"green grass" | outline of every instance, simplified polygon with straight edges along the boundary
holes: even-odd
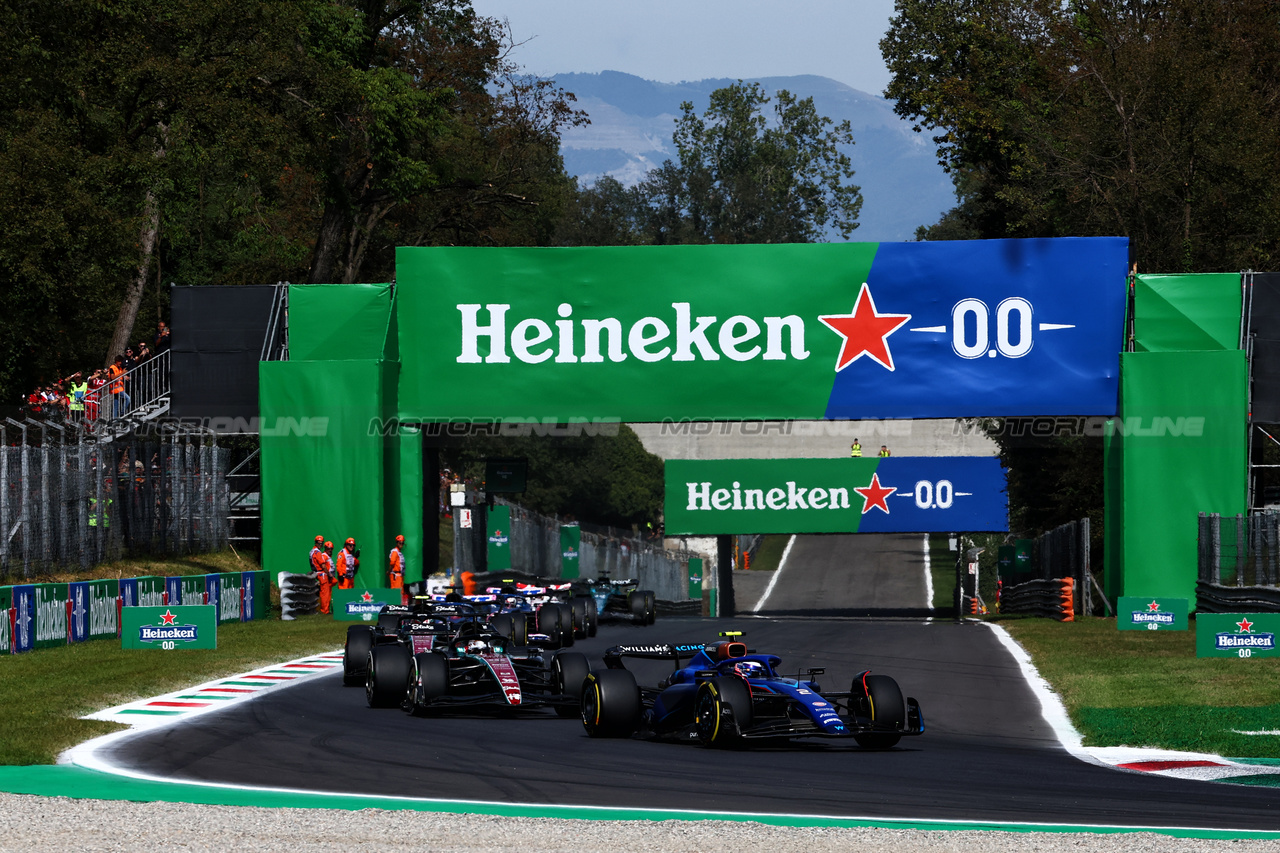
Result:
[[[346,625],[315,614],[284,623],[274,607],[267,620],[219,625],[217,650],[123,651],[118,640],[98,640],[3,657],[0,696],[0,764],[19,765],[53,763],[60,752],[84,740],[122,728],[113,723],[77,719],[82,715],[123,703],[160,694],[267,665],[343,646]],[[160,561],[131,560],[101,565],[81,574],[41,576],[40,581],[61,582],[79,579],[146,576],[170,576],[259,569],[257,563],[228,551]],[[278,591],[272,586],[272,601],[278,606]]]
[[[787,534],[775,534],[773,535],[765,535],[751,563],[751,571],[775,571],[778,567],[783,552],[791,536]]]
[[[1190,631],[1118,631],[1112,618],[1091,618],[1065,624],[1045,619],[1008,616],[994,618],[1029,651],[1040,673],[1052,684],[1089,746],[1148,746],[1215,753],[1231,757],[1280,758],[1280,736],[1247,736],[1232,731],[1280,730],[1280,659],[1252,659],[1196,658],[1194,622]]]

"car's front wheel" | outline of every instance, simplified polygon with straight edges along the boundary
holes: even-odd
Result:
[[[589,672],[583,686],[581,710],[584,727],[589,736],[595,738],[631,736],[638,728],[643,710],[641,694],[633,674],[625,669],[608,669]]]
[[[854,711],[856,715],[870,720],[876,728],[901,729],[905,727],[907,714],[905,702],[900,687],[892,677],[869,673],[861,679],[855,679],[852,688],[854,696]],[[860,746],[870,749],[889,749],[900,741],[902,735],[893,731],[856,734],[855,739]]]

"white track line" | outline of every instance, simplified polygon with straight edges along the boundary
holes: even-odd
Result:
[[[933,606],[934,590],[932,580],[931,565],[930,542],[930,537],[927,532],[923,537],[923,553],[924,575],[926,587],[926,596],[925,607],[931,609]]]
[[[782,572],[792,548],[796,540],[796,535],[793,533],[785,548],[778,565],[770,581],[761,597],[752,609],[752,613],[759,612],[771,594]]]

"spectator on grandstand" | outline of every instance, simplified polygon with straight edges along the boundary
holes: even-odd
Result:
[[[156,337],[155,346],[155,353],[158,354],[170,349],[170,340],[171,334],[169,328],[162,320],[158,325],[159,330]]]

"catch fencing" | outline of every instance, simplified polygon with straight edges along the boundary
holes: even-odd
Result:
[[[1250,515],[1225,516],[1200,513],[1198,519],[1198,555],[1197,612],[1280,612],[1280,513],[1269,512]]]
[[[641,588],[654,591],[656,598],[667,601],[684,601],[689,600],[688,559],[699,555],[686,551],[674,551],[661,548],[661,539],[656,542],[633,532],[614,528],[582,525],[579,553],[579,576],[586,578],[606,577],[616,579],[637,578]],[[560,530],[565,521],[556,517],[546,516],[514,504],[508,504],[511,512],[511,528],[509,535],[512,568],[536,577],[557,577],[561,576],[562,556]],[[488,536],[484,526],[484,512],[475,512],[471,536],[463,536],[455,543],[459,549],[457,564],[462,571],[483,572],[487,567],[484,556]]]
[[[39,446],[21,445],[0,448],[0,576],[27,578],[52,571],[142,555],[177,555],[211,551],[227,546],[228,531],[227,450],[186,435],[176,435],[152,441],[81,442],[60,444],[42,440]]]

